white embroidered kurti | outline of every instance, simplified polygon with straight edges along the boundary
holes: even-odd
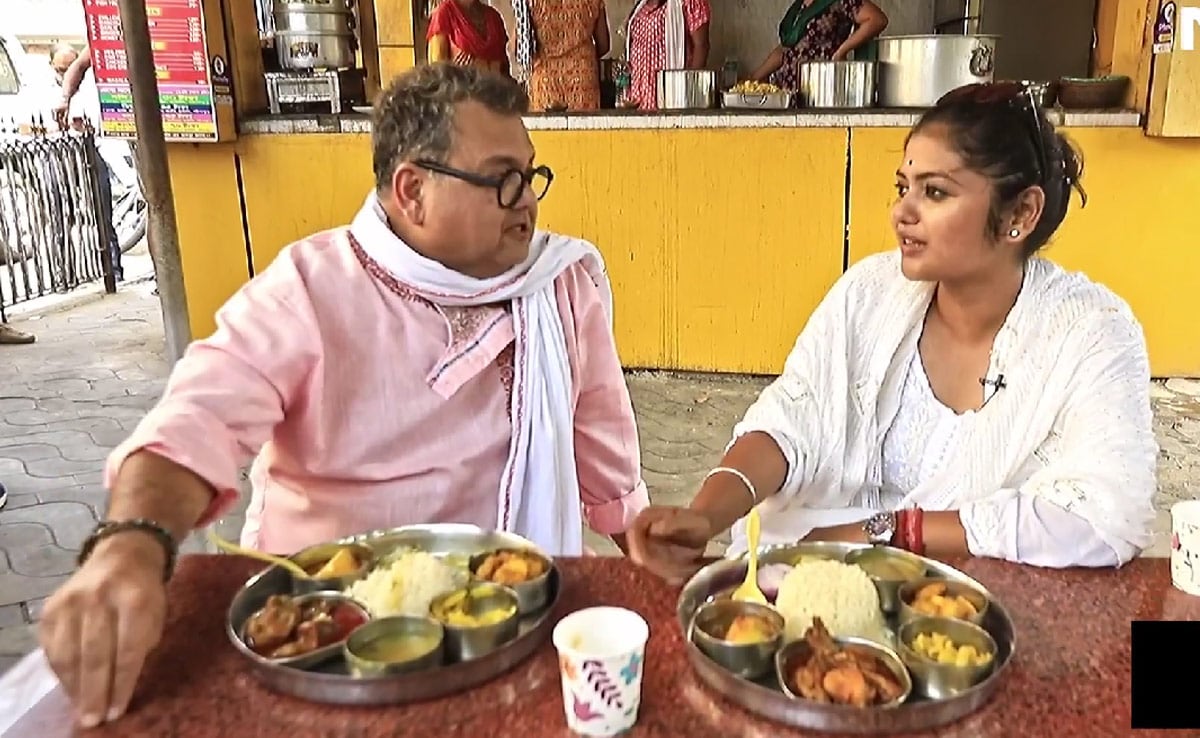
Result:
[[[733,435],[762,430],[776,441],[788,462],[789,472],[780,493],[762,505],[764,543],[792,542],[818,527],[861,520],[876,510],[916,505],[928,510],[960,510],[972,553],[1044,566],[1101,565],[1125,562],[1150,543],[1157,448],[1152,435],[1148,361],[1143,334],[1127,305],[1105,288],[1042,259],[1030,260],[1021,293],[994,341],[987,376],[1004,376],[1006,386],[978,412],[947,421],[916,404],[901,411],[906,385],[926,380],[909,372],[934,285],[906,280],[900,271],[898,251],[867,258],[850,269],[823,300],[798,339],[781,376],[753,404]],[[735,526],[731,554],[745,549],[743,520]],[[900,459],[909,444],[924,451],[921,458]]]
[[[918,351],[913,351],[902,390],[897,414],[883,441],[881,505],[894,510],[905,496],[948,465],[956,451],[960,439],[978,415],[973,409],[960,414],[940,402],[933,392]],[[1018,495],[1008,501],[1000,518],[1001,527],[1014,526],[1015,530],[1004,532],[1002,537],[1015,542],[1015,553],[1005,557],[1042,566],[1068,566],[1074,564],[1093,566],[1113,566],[1134,556],[1137,550],[1123,544],[1118,551],[1104,542],[1087,520],[1039,497]],[[974,505],[967,505],[959,511],[971,550],[982,547],[981,542],[996,533],[984,527],[990,519],[976,517]],[[1073,549],[1064,554],[1059,541],[1064,538],[1074,541]]]

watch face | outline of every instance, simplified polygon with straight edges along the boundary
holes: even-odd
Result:
[[[885,543],[890,541],[895,529],[895,513],[886,512],[874,515],[864,523],[864,531],[868,539],[872,543]]]

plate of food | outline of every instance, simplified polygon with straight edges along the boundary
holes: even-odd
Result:
[[[561,588],[560,575],[552,559],[523,537],[467,525],[445,524],[413,526],[375,532],[312,546],[288,557],[309,574],[301,579],[280,566],[271,566],[253,577],[235,594],[227,615],[227,635],[257,678],[270,689],[314,702],[354,705],[399,704],[449,695],[485,683],[525,660],[551,635],[551,615]]]
[[[757,582],[768,601],[766,605],[730,599],[748,570],[745,559],[723,559],[702,569],[682,588],[676,615],[685,637],[688,661],[701,681],[719,694],[761,717],[803,729],[872,734],[929,730],[965,717],[984,705],[994,693],[1013,658],[1016,646],[1013,623],[1006,609],[981,584],[949,565],[891,547],[833,543],[798,544],[762,548]]]

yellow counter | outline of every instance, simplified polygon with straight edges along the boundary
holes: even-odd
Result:
[[[556,170],[555,184],[542,205],[541,226],[595,241],[606,257],[615,292],[617,343],[627,367],[757,373],[777,373],[808,315],[847,263],[893,245],[887,218],[907,122],[877,116],[864,124],[849,117],[788,125],[690,125],[686,119],[666,118],[655,126],[553,125],[545,120],[530,119],[540,160]],[[193,335],[210,334],[215,310],[253,271],[262,270],[285,244],[313,232],[349,221],[371,185],[369,139],[364,120],[331,132],[245,133],[233,145],[172,146],[170,156]],[[1146,328],[1155,375],[1200,376],[1200,342],[1194,316],[1200,315],[1200,252],[1192,246],[1188,221],[1200,200],[1200,141],[1147,140],[1137,126],[1092,127],[1082,118],[1065,122],[1088,160],[1083,181],[1091,201],[1084,211],[1073,209],[1047,255],[1110,285],[1130,302]]]

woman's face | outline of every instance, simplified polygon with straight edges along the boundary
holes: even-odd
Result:
[[[944,126],[935,123],[911,136],[896,176],[898,197],[892,209],[892,222],[902,254],[902,272],[911,280],[957,282],[985,279],[1020,261],[1020,243],[1003,233],[998,242],[988,228],[988,216],[992,198],[992,183],[986,176],[966,168],[962,159],[949,143],[948,132]]]

